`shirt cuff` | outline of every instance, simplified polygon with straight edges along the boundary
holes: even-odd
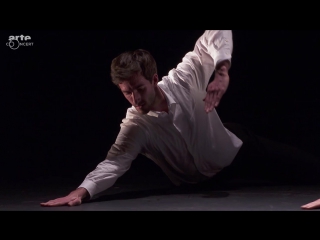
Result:
[[[218,66],[219,63],[225,60],[229,60],[230,64],[230,69],[231,67],[231,54],[226,51],[225,52],[223,51],[220,52],[215,54],[213,57],[215,65],[215,69],[217,65]]]
[[[85,179],[79,186],[78,188],[83,187],[81,188],[85,188],[88,191],[89,195],[89,200],[91,200],[95,198],[95,193],[98,192],[97,184],[90,180]]]

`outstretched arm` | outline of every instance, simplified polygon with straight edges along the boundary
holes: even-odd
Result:
[[[138,127],[127,126],[126,124],[122,124],[121,130],[115,142],[109,151],[105,160],[99,163],[95,169],[89,173],[79,187],[66,196],[41,203],[39,204],[44,207],[65,206],[76,206],[81,204],[85,200],[89,200],[96,196],[99,193],[111,187],[119,177],[123,175],[130,167],[132,162],[137,156],[140,153],[141,147],[145,139],[143,134]]]

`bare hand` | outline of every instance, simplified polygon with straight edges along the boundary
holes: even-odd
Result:
[[[84,199],[88,194],[87,190],[83,188],[79,188],[74,191],[73,191],[68,195],[64,197],[63,197],[48,201],[49,202],[40,203],[40,205],[46,207],[65,206],[76,206],[81,204],[82,203],[82,199]]]
[[[214,80],[208,85],[207,89],[207,93],[204,99],[203,100],[205,103],[205,110],[207,113],[212,111],[214,108],[218,106],[222,97],[226,91],[229,85],[229,78],[228,69],[226,66],[222,66],[219,70],[216,70]]]
[[[309,203],[302,206],[300,207],[303,209],[313,209],[320,208],[320,199],[318,199],[314,201]]]

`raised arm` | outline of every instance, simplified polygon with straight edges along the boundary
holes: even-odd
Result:
[[[178,74],[181,80],[186,82],[190,85],[200,90],[205,90],[209,82],[210,78],[217,67],[220,67],[223,62],[228,62],[228,70],[231,65],[231,56],[233,48],[232,34],[232,30],[206,30],[198,39],[195,44],[194,50],[189,52],[183,57],[182,62],[177,65],[177,67],[169,72],[169,76],[173,74]]]
[[[227,90],[229,83],[229,76],[228,72],[231,65],[231,58],[233,47],[232,30],[207,30],[198,38],[193,51],[187,53],[182,60],[182,62],[177,65],[177,68],[173,69],[168,73],[170,78],[176,81],[180,81],[179,84],[183,85],[188,84],[187,88],[194,88],[201,91],[208,91],[204,96],[204,109],[207,113],[213,110],[213,108],[217,107],[222,97]],[[215,72],[214,79],[208,86],[208,84],[213,72]]]

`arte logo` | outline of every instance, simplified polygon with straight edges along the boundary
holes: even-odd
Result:
[[[30,36],[19,35],[21,36],[9,36],[9,42],[8,42],[5,44],[11,48],[11,49],[15,50],[19,48],[21,46],[33,46],[33,42],[28,41],[32,39],[31,38]]]

